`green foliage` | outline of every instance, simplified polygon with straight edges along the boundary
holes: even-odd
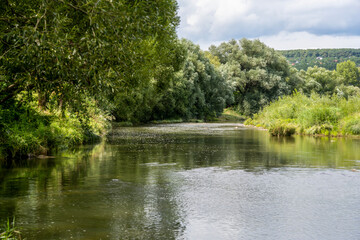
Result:
[[[344,84],[345,85],[350,85],[360,87],[360,75],[359,70],[356,65],[355,62],[348,60],[348,61],[337,64],[336,71],[340,78],[340,83]]]
[[[269,48],[258,40],[251,41],[246,39],[243,39],[238,42],[234,40],[221,44],[218,47],[212,46],[208,49],[212,55],[218,57],[220,61],[223,65],[219,68],[225,78],[233,85],[234,89],[235,103],[239,111],[245,115],[252,115],[271,102],[281,96],[289,94],[295,89],[299,78],[296,71],[291,70],[285,58],[273,49]]]
[[[177,4],[175,0],[144,1],[105,1],[89,0],[72,1],[68,0],[54,1],[42,1],[30,0],[15,2],[9,0],[1,4],[0,13],[2,17],[0,21],[0,73],[4,80],[0,87],[0,104],[15,98],[17,93],[26,90],[38,93],[39,103],[44,108],[50,97],[56,100],[60,107],[70,106],[79,109],[82,105],[84,96],[91,96],[99,100],[105,100],[115,92],[124,92],[135,89],[142,89],[152,79],[157,87],[167,82],[167,78],[162,76],[174,71],[175,62],[180,60],[174,57],[173,44],[176,37],[175,29],[179,22],[177,15]],[[107,107],[109,102],[105,101],[101,107]]]
[[[110,94],[111,101],[114,107],[112,112],[118,121],[145,122],[149,121],[154,108],[166,92],[171,86],[174,78],[174,74],[181,69],[184,60],[185,50],[181,44],[177,41],[166,44],[157,45],[158,50],[154,48],[152,54],[147,60],[141,68],[144,74],[140,75],[136,75],[136,71],[132,72],[134,73],[133,78],[140,83],[136,86],[122,88],[118,88],[113,94]],[[143,50],[145,52],[152,48],[150,46]]]
[[[246,118],[233,109],[231,108],[226,108],[222,114],[216,119],[215,120],[215,121],[224,122],[243,122]]]
[[[348,98],[351,96],[355,96],[360,94],[360,89],[357,85],[357,78],[358,70],[355,66],[355,62],[347,61],[349,62],[339,63],[336,71],[331,71],[321,67],[309,67],[306,72],[302,70],[299,72],[299,76],[302,81],[298,81],[297,89],[302,92],[308,96],[312,93],[317,93],[321,95],[331,95],[335,94],[340,97]]]
[[[42,153],[53,147],[61,148],[97,139],[106,130],[109,111],[120,119],[142,121],[148,121],[152,110],[169,86],[174,73],[180,70],[183,59],[182,50],[176,40],[176,28],[179,23],[177,12],[177,2],[173,0],[145,1],[147,0],[131,1],[124,0],[116,1],[81,0],[77,1],[65,0],[55,1],[31,0],[19,1],[8,0],[0,2],[0,121],[1,155],[10,156],[24,155],[28,153]]]
[[[308,128],[315,125],[321,126],[319,125],[326,124],[335,125],[337,124],[340,117],[340,109],[336,107],[332,106],[331,107],[332,103],[326,104],[316,103],[311,106],[310,106],[305,110],[301,111],[301,113],[298,117],[298,123],[300,123],[302,127]]]
[[[11,223],[9,219],[8,219],[3,233],[1,229],[0,230],[0,239],[9,240],[14,240],[21,239],[21,234],[17,229],[15,226],[15,217]]]
[[[343,116],[357,116],[360,92],[358,62],[347,61],[339,64],[334,72],[320,67],[312,67],[300,72],[290,66],[284,56],[257,40],[252,41],[244,39],[213,46],[206,53],[188,40],[177,40],[176,31],[179,21],[177,14],[178,6],[176,0],[140,1],[70,0],[29,0],[19,1],[7,0],[0,2],[0,155],[7,157],[44,153],[53,148],[63,148],[89,141],[97,140],[106,131],[111,115],[126,125],[154,120],[189,121],[215,120],[221,115],[225,107],[232,107],[244,115],[254,115],[254,119],[247,121],[270,128],[273,135],[291,135],[294,130],[315,133],[342,131],[353,134],[357,132],[357,120],[343,118]],[[336,57],[337,51],[283,52],[298,57],[306,56],[317,57]],[[300,93],[288,97],[296,88]],[[233,118],[231,114],[223,117]],[[342,57],[349,57],[347,52]],[[356,50],[348,52],[357,54]]]
[[[40,110],[35,103],[22,105],[18,102],[12,108],[0,109],[0,115],[2,130],[0,148],[0,158],[9,158],[26,156],[29,154],[46,154],[51,149],[61,149],[92,141],[99,140],[100,136],[104,134],[109,127],[108,122],[111,119],[106,114],[95,107],[95,105],[91,105],[91,101],[87,101],[87,114],[76,113],[72,113],[68,111],[60,111],[48,112]]]
[[[182,47],[186,50],[186,58],[182,70],[177,72],[170,87],[156,106],[153,113],[153,119],[187,119],[211,119],[220,115],[225,107],[232,103],[232,90],[230,86],[210,62],[210,61],[200,49],[199,46],[195,45],[187,40],[182,40],[181,43]]]
[[[341,128],[343,129],[343,133],[345,134],[360,135],[360,113],[356,113],[343,119],[341,122]]]
[[[321,96],[317,94],[313,94],[309,97],[300,93],[296,93],[291,96],[284,97],[272,103],[250,119],[246,121],[246,124],[258,125],[266,128],[275,135],[279,132],[288,124],[292,127],[295,128],[297,133],[333,135],[346,134],[351,134],[355,135],[359,134],[360,113],[358,107],[360,103],[360,97],[352,97],[348,99],[338,97],[334,95],[333,97],[325,96]]]
[[[309,67],[307,71],[305,72],[301,72],[302,76],[304,80],[304,84],[301,89],[303,89],[301,90],[309,96],[311,92],[315,92],[322,95],[330,95],[334,93],[336,85],[337,85],[337,76],[335,72],[327,70],[328,69],[316,67]]]
[[[184,121],[181,119],[168,119],[164,120],[157,120],[151,121],[151,123],[158,124],[164,124],[177,123],[181,123]]]
[[[213,56],[209,51],[205,51],[204,53],[206,58],[208,58],[211,64],[214,65],[215,68],[219,68],[221,66],[220,59],[219,60],[218,56]]]
[[[273,136],[289,136],[293,135],[296,131],[296,126],[293,124],[286,121],[280,120],[280,121],[273,125],[269,127],[269,133]]]
[[[289,63],[299,70],[306,70],[310,67],[322,67],[329,70],[335,70],[338,63],[341,63],[350,60],[354,62],[359,66],[360,64],[360,49],[309,49],[307,50],[285,50],[277,51],[282,54],[288,59]]]

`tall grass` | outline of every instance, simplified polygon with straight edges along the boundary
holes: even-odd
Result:
[[[294,93],[293,95],[283,97],[272,103],[257,114],[254,115],[252,119],[248,119],[245,124],[263,127],[269,129],[269,132],[274,135],[288,135],[294,133],[316,135],[314,134],[335,135],[360,135],[360,97],[352,97],[348,99],[342,98],[335,96],[321,96],[314,94],[308,97],[300,93]]]
[[[0,239],[9,240],[18,240],[22,239],[21,237],[21,233],[19,232],[15,226],[15,217],[11,223],[9,219],[8,218],[7,223],[3,232],[1,230],[0,233]]]

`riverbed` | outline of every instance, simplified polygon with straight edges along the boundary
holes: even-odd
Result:
[[[267,132],[233,123],[182,123],[120,128],[114,129],[106,141],[95,145],[88,145],[55,154],[53,158],[29,159],[15,165],[1,166],[0,171],[0,224],[5,224],[8,217],[15,216],[16,224],[25,239],[211,239],[360,239],[360,139],[297,136],[289,137],[271,137]]]

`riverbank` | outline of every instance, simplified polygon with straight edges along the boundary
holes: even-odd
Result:
[[[26,106],[26,108],[10,109],[0,109],[0,143],[0,160],[4,161],[7,159],[26,158],[30,156],[45,155],[49,155],[52,151],[64,149],[68,148],[88,142],[92,142],[99,141],[101,138],[110,128],[109,120],[107,116],[102,113],[93,112],[87,116],[76,113],[72,113],[68,111],[58,111],[42,110],[37,107],[32,107]]]
[[[14,109],[0,110],[0,124],[2,127],[0,137],[1,142],[0,147],[0,160],[4,161],[8,159],[24,158],[50,155],[52,151],[62,150],[86,143],[100,141],[100,139],[108,133],[111,128],[126,127],[134,126],[133,122],[111,122],[111,118],[103,113],[96,113],[94,112],[85,118],[84,115],[71,113],[67,111],[63,112],[57,111],[44,111],[37,107],[31,107],[27,106],[26,109],[19,109],[16,112]],[[243,122],[245,118],[232,109],[225,109],[222,115],[217,118],[211,119],[207,122],[214,122],[218,123],[227,122]],[[182,119],[169,119],[163,120],[150,121],[151,124],[182,123],[186,122],[193,123],[203,123],[208,121],[197,119],[184,120]]]
[[[320,136],[355,136],[360,135],[360,111],[358,107],[360,104],[360,97],[340,98],[336,96],[321,96],[314,94],[308,97],[300,93],[297,93],[290,96],[286,96],[272,103],[257,114],[245,121],[244,125],[251,125],[267,129],[271,135],[278,136],[289,136],[294,134]]]
[[[243,122],[247,119],[245,117],[234,110],[230,108],[226,108],[220,116],[215,118],[205,119],[207,120],[195,119],[190,119],[186,120],[182,119],[176,119],[156,120],[150,122],[154,124],[179,123],[202,123],[206,122],[225,123],[234,123]]]
[[[244,122],[246,119],[247,118],[231,108],[226,108],[222,114],[222,115],[215,119],[214,118],[214,122]]]

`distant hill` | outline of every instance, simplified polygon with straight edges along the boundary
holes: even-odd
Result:
[[[279,50],[279,52],[283,54],[288,60],[291,65],[300,70],[302,69],[305,70],[309,67],[317,66],[326,68],[327,69],[332,70],[336,69],[337,63],[343,62],[348,60],[355,61],[356,65],[360,67],[360,49],[310,49],[306,50]]]

